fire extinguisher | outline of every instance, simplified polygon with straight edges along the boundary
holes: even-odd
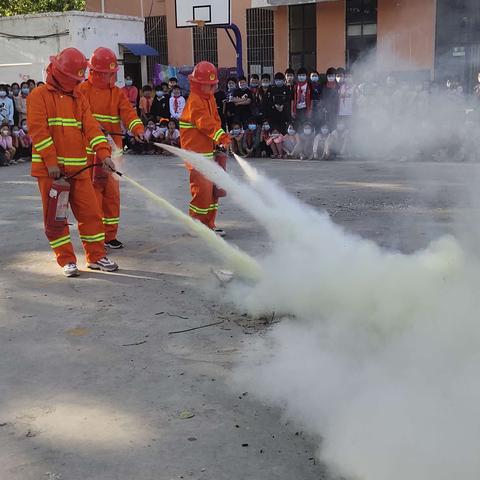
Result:
[[[93,182],[94,187],[101,189],[105,187],[107,185],[109,173],[105,170],[102,163],[94,163],[93,168],[92,180]]]
[[[51,238],[62,234],[67,224],[67,215],[70,191],[70,183],[64,178],[60,178],[54,181],[50,189],[47,208],[46,227],[46,235]]]
[[[222,169],[226,171],[228,156],[225,152],[218,150],[215,154],[214,160]],[[214,198],[222,198],[227,196],[227,191],[222,188],[214,184],[213,194]]]
[[[103,189],[107,184],[110,173],[104,169],[102,162],[98,163],[96,161],[96,156],[94,153],[94,163],[92,177],[92,181],[94,186],[98,189]],[[107,139],[112,149],[112,152],[116,152],[118,149],[110,133],[104,131]]]

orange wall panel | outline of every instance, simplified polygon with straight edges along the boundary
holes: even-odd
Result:
[[[289,67],[289,30],[288,7],[278,7],[274,13],[274,72],[280,71],[283,72]]]
[[[329,67],[344,67],[345,63],[345,52],[346,48],[345,39],[345,28],[346,23],[345,12],[346,11],[345,0],[336,1],[322,2],[317,4],[317,68],[320,73],[324,73]]]
[[[436,0],[378,0],[378,28],[377,51],[377,64],[379,69],[397,71],[402,70],[433,69],[434,61],[436,14]]]

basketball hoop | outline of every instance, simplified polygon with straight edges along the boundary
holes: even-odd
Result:
[[[186,22],[196,26],[201,30],[199,31],[203,31],[203,30],[206,24],[206,21],[204,20],[190,20]]]

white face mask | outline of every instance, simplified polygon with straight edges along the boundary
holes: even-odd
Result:
[[[290,135],[294,135],[296,132],[294,128],[288,128],[288,134]]]
[[[270,82],[265,81],[263,82],[262,83],[262,87],[264,88],[268,88],[270,86]]]
[[[7,96],[7,92],[5,91],[0,91],[0,97],[2,97],[2,98]]]
[[[307,76],[305,75],[299,75],[298,77],[298,81],[301,82],[305,82],[307,78]]]
[[[158,97],[162,97],[164,96],[164,92],[162,91],[156,91],[156,96]]]
[[[313,76],[311,76],[311,81],[313,82],[317,82],[319,81],[319,77],[315,75]]]
[[[132,80],[126,80],[125,83],[126,86],[132,86],[133,82]]]
[[[13,136],[17,136],[19,135],[19,131],[17,130],[13,130],[12,133]]]
[[[257,126],[256,124],[249,124],[248,126],[249,130],[254,131],[256,130]]]
[[[310,135],[312,134],[312,130],[309,128],[305,128],[304,130],[304,134],[306,135]]]
[[[2,130],[1,133],[2,136],[7,136],[9,135],[9,131],[7,130]]]

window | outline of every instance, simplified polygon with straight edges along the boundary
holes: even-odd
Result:
[[[153,17],[145,17],[145,33],[146,43],[158,51],[160,55],[155,57],[147,57],[148,77],[149,79],[153,78],[155,64],[168,64],[168,51],[167,28],[166,16],[157,16]]]
[[[290,56],[290,67],[296,70],[303,67],[309,70],[316,70],[316,4],[307,4],[303,5],[289,6],[289,34]]]
[[[347,44],[347,65],[350,66],[369,52],[376,48],[377,40],[377,0],[347,0],[346,5],[346,22]]]
[[[274,58],[274,12],[270,10],[259,8],[247,9],[247,46],[248,70],[250,74],[256,73],[260,75],[263,73],[273,74]]]
[[[201,61],[206,61],[210,62],[216,66],[218,66],[218,52],[217,31],[217,27],[207,27],[202,28],[200,27],[193,27],[193,39],[194,65]]]

